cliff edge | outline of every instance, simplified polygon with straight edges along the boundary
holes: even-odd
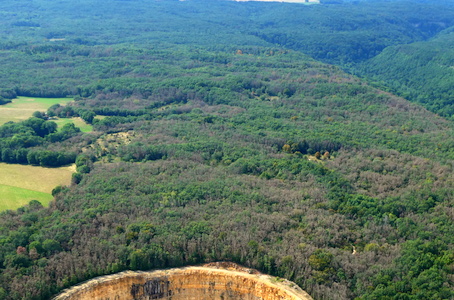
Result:
[[[57,296],[53,300],[125,300],[166,299],[179,300],[183,299],[212,300],[220,299],[225,300],[257,300],[261,299],[266,300],[313,300],[310,296],[295,284],[289,281],[262,274],[255,270],[244,268],[232,263],[211,263],[203,266],[180,268],[147,272],[138,272],[128,271],[116,274],[96,278],[69,289]]]

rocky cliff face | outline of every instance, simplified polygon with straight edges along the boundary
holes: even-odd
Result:
[[[135,272],[129,271],[97,278],[72,288],[57,296],[54,300],[118,300],[129,299],[133,300],[166,299],[179,300],[183,299],[212,300],[220,299],[225,300],[257,300],[261,299],[266,300],[294,300],[299,299],[308,300],[312,299],[309,295],[297,287],[294,283],[258,273],[257,271],[240,267],[230,263],[218,263],[197,267],[191,267],[149,272]]]

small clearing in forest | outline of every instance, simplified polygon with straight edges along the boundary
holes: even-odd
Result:
[[[65,105],[74,100],[71,98],[37,98],[23,97],[19,97],[12,100],[12,102],[4,105],[0,105],[0,125],[10,121],[17,122],[25,120],[31,117],[35,111],[39,111],[44,112],[50,107],[55,104]]]
[[[51,194],[53,188],[59,185],[69,185],[71,182],[71,176],[74,171],[74,166],[69,166],[57,168],[47,168],[35,166],[21,165],[0,163],[0,211],[8,209],[16,209],[26,204],[32,200],[39,200],[45,207],[53,198]]]

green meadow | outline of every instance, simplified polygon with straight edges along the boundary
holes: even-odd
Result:
[[[53,98],[19,97],[12,100],[12,102],[5,105],[0,106],[0,125],[10,121],[16,122],[25,120],[31,117],[35,111],[46,111],[51,105],[58,104],[65,105],[74,100],[71,98]]]
[[[74,123],[75,126],[81,129],[82,132],[89,132],[93,131],[93,126],[89,124],[88,124],[79,117],[74,117],[76,118],[59,118],[55,120],[52,120],[56,123],[57,123],[59,129],[60,129],[66,124],[70,123]]]
[[[71,177],[75,167],[47,168],[32,166],[5,164],[0,163],[0,211],[8,209],[16,209],[26,204],[32,200],[38,200],[46,207],[53,198],[51,194],[52,189],[59,185],[70,185]],[[31,117],[35,111],[46,111],[51,106],[55,104],[65,105],[72,101],[72,98],[54,98],[18,97],[10,103],[0,106],[0,125],[10,121],[17,122],[25,120]],[[73,123],[84,132],[92,131],[92,126],[87,124],[81,118],[72,118],[70,119],[58,119],[54,120],[60,128],[67,123]]]
[[[35,111],[47,111],[48,108],[55,104],[65,105],[74,100],[71,98],[53,98],[19,97],[11,101],[13,102],[0,106],[0,125],[10,121],[17,122],[25,120],[31,117]],[[60,128],[68,123],[74,123],[75,126],[80,128],[82,132],[91,132],[94,128],[82,120],[82,119],[78,117],[76,118],[57,118],[53,120],[58,126]]]
[[[45,207],[53,198],[51,194],[53,188],[59,185],[70,185],[72,173],[76,170],[74,166],[70,166],[58,168],[46,168],[35,166],[8,164],[0,163],[0,210],[12,209],[16,209],[26,204],[32,200],[39,200]]]
[[[36,200],[40,202],[43,206],[47,206],[53,198],[51,194],[37,191],[34,191],[22,188],[5,185],[0,184],[0,212],[9,209],[14,209],[18,208],[27,204],[32,200]]]

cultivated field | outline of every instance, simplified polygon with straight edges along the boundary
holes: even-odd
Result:
[[[12,100],[12,102],[5,105],[0,105],[0,125],[10,121],[18,122],[30,118],[35,111],[46,111],[51,106],[58,103],[59,104],[64,105],[72,101],[72,98],[37,98],[23,97],[19,97]]]
[[[70,185],[72,173],[75,171],[75,166],[56,168],[47,168],[32,166],[9,164],[0,163],[0,210],[11,209],[15,209],[26,204],[32,200],[39,200],[43,205],[47,205],[53,198],[51,194],[52,189],[59,185]]]

